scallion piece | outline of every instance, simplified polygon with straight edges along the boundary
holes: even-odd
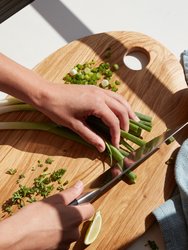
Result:
[[[135,112],[135,113],[140,120],[145,121],[151,122],[152,121],[152,117],[149,116],[138,112]]]
[[[0,114],[9,113],[7,112],[22,111],[35,111],[35,110],[31,105],[27,104],[13,104],[15,105],[0,106]]]
[[[166,139],[166,144],[168,145],[176,140],[175,139],[172,135],[167,141]]]
[[[140,122],[138,122],[134,120],[131,119],[129,120],[131,125],[132,124],[139,126],[137,127],[140,127],[145,130],[149,132],[151,131],[151,126],[148,126]]]
[[[139,146],[142,146],[146,144],[147,143],[143,140],[125,131],[121,130],[121,135],[123,138],[127,138],[126,139],[131,141]]]

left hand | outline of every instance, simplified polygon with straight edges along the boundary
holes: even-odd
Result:
[[[105,150],[105,144],[101,137],[92,131],[87,125],[85,121],[88,115],[93,115],[102,119],[103,122],[109,127],[111,135],[112,140],[112,144],[117,147],[119,146],[120,134],[120,130],[121,128],[127,131],[129,128],[129,118],[137,120],[137,118],[127,101],[120,95],[109,90],[105,90],[95,86],[87,85],[77,85],[55,84],[48,83],[44,86],[45,90],[38,109],[45,114],[50,118],[56,123],[64,126],[70,128],[91,144],[93,145],[101,152]]]

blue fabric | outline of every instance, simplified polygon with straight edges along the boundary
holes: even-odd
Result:
[[[182,54],[182,60],[184,71],[186,81],[188,84],[188,50],[184,50]]]
[[[177,185],[179,192],[175,196],[168,200],[153,212],[156,218],[159,223],[164,239],[165,245],[167,250],[188,250],[188,138],[182,145],[178,153],[175,166],[175,176]]]

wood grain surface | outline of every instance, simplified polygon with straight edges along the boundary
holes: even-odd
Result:
[[[144,138],[148,140],[158,135],[168,128],[173,128],[185,121],[188,117],[187,105],[188,101],[188,93],[182,68],[173,54],[161,44],[148,36],[139,33],[122,31],[97,34],[74,41],[55,52],[35,67],[35,71],[47,79],[62,84],[64,75],[77,63],[84,63],[94,59],[97,65],[104,60],[105,50],[111,46],[112,54],[109,62],[120,64],[120,70],[114,75],[114,79],[118,79],[122,82],[118,92],[128,100],[134,110],[149,115],[153,117],[153,128],[151,133],[143,133]],[[101,211],[103,221],[101,233],[95,242],[86,248],[93,249],[119,250],[124,249],[147,230],[155,220],[150,213],[172,195],[175,185],[173,164],[167,165],[166,161],[178,152],[179,147],[187,135],[186,131],[177,136],[175,142],[169,145],[163,145],[160,150],[135,170],[138,176],[137,184],[130,185],[124,181],[121,181],[92,204]],[[106,156],[76,143],[45,132],[33,131],[0,131],[0,183],[1,193],[0,200],[1,204],[6,201],[17,188],[16,181],[20,173],[24,172],[26,177],[21,183],[31,185],[34,178],[40,174],[42,170],[37,167],[35,172],[30,169],[36,166],[39,159],[43,162],[49,156],[55,160],[50,167],[50,171],[63,167],[67,169],[64,179],[69,181],[68,187],[80,179],[86,184],[96,178],[109,168],[109,162]],[[132,70],[126,67],[123,60],[124,56],[134,51],[140,51],[147,56],[149,62],[144,69],[137,71]],[[47,120],[42,114],[19,112],[0,116],[2,121],[19,120],[36,121]],[[87,224],[80,226],[81,238],[77,243],[71,245],[71,249],[84,249],[83,239]],[[13,176],[5,175],[6,170],[11,167],[17,168],[17,173]]]

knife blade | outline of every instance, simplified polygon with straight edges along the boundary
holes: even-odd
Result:
[[[188,125],[188,122],[186,122],[174,129],[165,131],[160,135],[154,138],[145,144],[129,154],[128,156],[124,158],[124,169],[119,175],[115,176],[114,177],[112,173],[110,168],[103,174],[97,178],[96,183],[103,183],[102,187],[95,188],[91,191],[85,192],[79,197],[78,198],[73,200],[69,205],[78,205],[87,202],[92,202],[102,195],[103,193],[116,183],[121,180],[124,175],[129,171],[134,169],[137,167],[159,149],[161,145],[165,142],[170,138],[179,132],[185,127]],[[92,187],[93,183],[90,183],[88,186]]]

